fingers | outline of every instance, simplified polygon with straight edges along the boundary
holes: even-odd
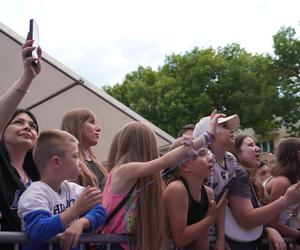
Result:
[[[31,56],[31,52],[37,48],[30,46],[26,46],[28,47],[24,47],[22,50],[22,56],[24,59],[28,57],[30,54]]]
[[[79,239],[80,235],[81,234],[78,234],[74,235],[74,236],[72,244],[72,248],[75,248]]]
[[[210,116],[212,119],[213,117],[217,112],[217,109],[214,109]]]
[[[29,46],[33,46],[32,45],[34,42],[34,40],[26,40],[24,44],[22,45],[22,49],[23,49]]]
[[[73,244],[74,238],[74,234],[70,233],[67,231],[66,231],[61,235],[60,242],[60,247],[64,250],[69,250]],[[78,239],[77,240],[78,242]]]
[[[219,202],[218,203],[218,207],[224,207],[228,202],[227,198],[228,190],[226,190],[222,196]]]
[[[41,58],[42,52],[42,48],[41,50],[40,46],[38,46],[37,51],[38,57]]]
[[[300,181],[298,181],[295,186],[295,188],[299,189],[299,193],[300,191]]]

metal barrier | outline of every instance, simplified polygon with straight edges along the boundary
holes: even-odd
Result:
[[[79,247],[80,245],[80,250],[84,250],[84,245],[88,243],[103,244],[107,250],[110,250],[111,244],[116,243],[129,243],[131,249],[135,248],[136,239],[132,236],[126,235],[104,234],[87,234],[83,233],[80,237],[78,241]],[[20,250],[20,244],[24,243],[28,243],[30,242],[24,232],[18,232],[0,231],[0,243],[14,243],[14,250]],[[58,235],[45,242],[48,244],[48,250],[53,250],[53,244],[59,243],[59,235]],[[295,240],[288,238],[284,238],[287,245],[290,250],[294,249],[295,245]],[[212,249],[215,241],[215,237],[209,237],[210,245],[210,249]],[[263,240],[263,244],[268,244],[267,240]],[[226,249],[230,249],[229,246],[226,246]]]
[[[111,244],[116,243],[129,243],[131,247],[129,248],[133,249],[136,241],[134,237],[132,236],[123,235],[107,234],[87,234],[83,233],[80,237],[78,241],[80,248],[80,250],[84,249],[84,245],[88,243],[103,244],[105,245],[107,250],[111,250],[110,249]],[[19,250],[20,248],[20,244],[24,243],[28,243],[30,242],[24,232],[15,232],[1,231],[0,234],[0,243],[14,243],[14,250]],[[59,236],[61,235],[58,235],[45,242],[46,243],[48,244],[48,250],[52,250],[53,248],[53,244],[59,243]]]

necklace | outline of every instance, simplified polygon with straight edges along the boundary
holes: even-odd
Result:
[[[32,181],[28,176],[24,170],[24,174],[22,175],[20,170],[15,167],[13,163],[12,165],[11,161],[10,163],[14,168],[18,174],[19,176],[20,181],[21,181],[26,188],[32,183]]]

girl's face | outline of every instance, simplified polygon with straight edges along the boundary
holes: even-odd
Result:
[[[22,146],[27,151],[33,148],[37,138],[37,127],[33,120],[32,120],[28,114],[24,113],[20,113],[15,117],[13,119],[10,123],[6,128],[4,132],[4,141],[7,147],[11,148],[12,147],[18,147]]]
[[[235,132],[230,130],[227,128],[227,126],[226,122],[218,125],[217,129],[217,133],[215,143],[217,142],[218,144],[223,146],[225,150],[228,150],[232,148],[233,146],[234,140],[234,136],[233,132]]]
[[[194,175],[196,175],[202,178],[202,179],[206,179],[210,177],[211,177],[213,169],[213,156],[210,151],[204,148],[202,148],[198,151],[198,155],[197,159],[189,161],[190,168]]]
[[[238,156],[239,160],[247,167],[254,168],[258,168],[260,164],[260,148],[257,146],[256,145],[254,141],[251,137],[245,137],[239,151]]]
[[[83,123],[82,128],[82,144],[83,144],[89,147],[97,145],[97,144],[99,140],[101,128],[94,117],[92,117]]]

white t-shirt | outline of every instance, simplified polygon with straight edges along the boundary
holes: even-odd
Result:
[[[32,183],[30,187],[22,194],[19,201],[18,214],[22,221],[22,227],[24,230],[23,220],[26,215],[34,211],[41,210],[48,212],[51,216],[59,214],[74,204],[85,187],[83,187],[75,183],[66,181],[62,182],[61,187],[60,193],[55,191],[47,184],[41,181],[37,181]]]

